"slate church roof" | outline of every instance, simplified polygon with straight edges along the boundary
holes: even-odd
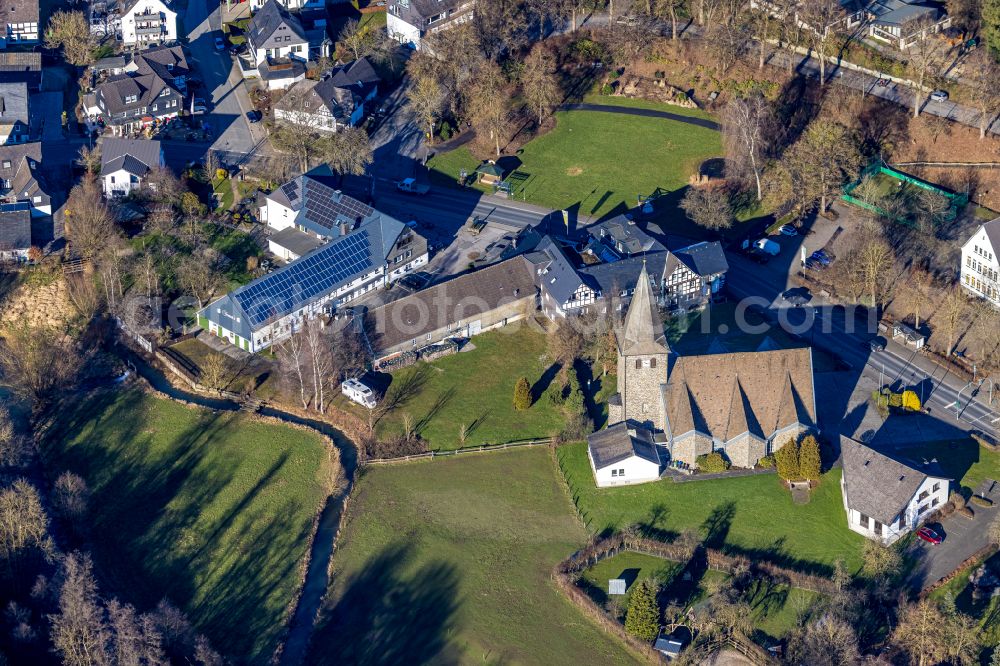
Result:
[[[661,319],[658,312],[646,266],[644,263],[637,279],[635,290],[622,327],[617,333],[619,353],[626,356],[639,355],[664,354],[669,353]]]
[[[816,417],[811,348],[793,349],[680,357],[673,359],[662,392],[668,425],[674,437],[693,430],[727,441],[746,432],[767,439],[777,431],[797,423],[807,426],[815,425]]]

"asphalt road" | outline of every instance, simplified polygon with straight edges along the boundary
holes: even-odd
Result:
[[[727,253],[730,269],[726,280],[728,292],[741,299],[752,298],[785,328],[813,345],[834,354],[848,365],[885,384],[914,390],[921,394],[925,405],[931,415],[967,429],[972,428],[1000,437],[1000,412],[987,407],[988,385],[973,396],[974,387],[918,352],[891,341],[883,352],[872,352],[866,343],[879,334],[876,323],[845,314],[844,309],[823,303],[810,304],[812,308],[798,308],[783,302],[780,297],[785,285],[777,285],[771,280],[763,279],[755,269],[756,265],[737,254]],[[803,324],[808,312],[816,312],[811,326]]]
[[[218,0],[190,0],[184,16],[184,25],[188,31],[188,47],[193,71],[202,77],[204,84],[198,94],[205,93],[209,108],[209,112],[197,118],[211,125],[214,138],[210,148],[216,151],[245,155],[252,154],[261,145],[266,145],[266,131],[260,124],[250,124],[244,115],[252,106],[240,73],[232,57],[228,53],[215,50],[214,38],[221,35],[221,21]]]

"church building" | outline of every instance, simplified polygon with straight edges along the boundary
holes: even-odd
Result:
[[[776,349],[679,357],[668,345],[648,274],[643,268],[623,324],[616,330],[617,350],[618,393],[609,398],[609,425],[626,422],[649,430],[663,460],[678,460],[694,466],[698,456],[716,451],[724,453],[733,466],[750,468],[784,443],[816,428],[816,411],[811,348]]]

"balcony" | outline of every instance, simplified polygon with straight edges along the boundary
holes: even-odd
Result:
[[[164,32],[162,24],[157,24],[153,25],[144,25],[136,27],[136,34],[139,36],[160,35]]]

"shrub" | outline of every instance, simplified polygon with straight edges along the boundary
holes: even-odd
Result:
[[[551,405],[556,406],[561,406],[565,403],[564,396],[564,387],[553,384],[547,389],[546,394]]]
[[[228,172],[226,169],[218,168],[215,173],[216,180],[220,181],[225,180],[228,176]]]
[[[968,519],[974,519],[974,513],[971,509],[967,507],[963,507],[956,512],[960,515]]]
[[[964,496],[960,492],[953,491],[949,497],[949,501],[956,510],[960,510],[966,506],[966,500]]]
[[[803,439],[799,449],[799,472],[802,477],[810,481],[814,481],[820,479],[821,469],[821,456],[818,442],[814,436],[808,435]]]
[[[989,499],[978,495],[973,495],[971,498],[971,502],[976,505],[982,507],[988,507],[993,506],[993,502]]]
[[[768,469],[774,468],[775,464],[775,458],[773,454],[770,454],[765,456],[758,461],[758,465],[763,468]]]
[[[652,641],[657,637],[659,630],[660,611],[656,599],[657,595],[655,587],[649,580],[643,580],[631,594],[625,620],[625,631],[631,635],[648,642]]]
[[[613,95],[614,91],[612,84],[604,84],[601,88],[600,94],[606,96]]]
[[[729,469],[730,465],[729,461],[719,452],[712,452],[714,453],[705,454],[697,457],[696,462],[700,471],[707,473],[714,473],[723,472]]]
[[[525,410],[530,408],[532,403],[531,388],[529,383],[526,377],[520,377],[517,381],[514,391],[513,406],[518,410]]]
[[[783,479],[788,480],[800,478],[799,452],[796,444],[794,440],[790,439],[774,454],[778,474]]]

